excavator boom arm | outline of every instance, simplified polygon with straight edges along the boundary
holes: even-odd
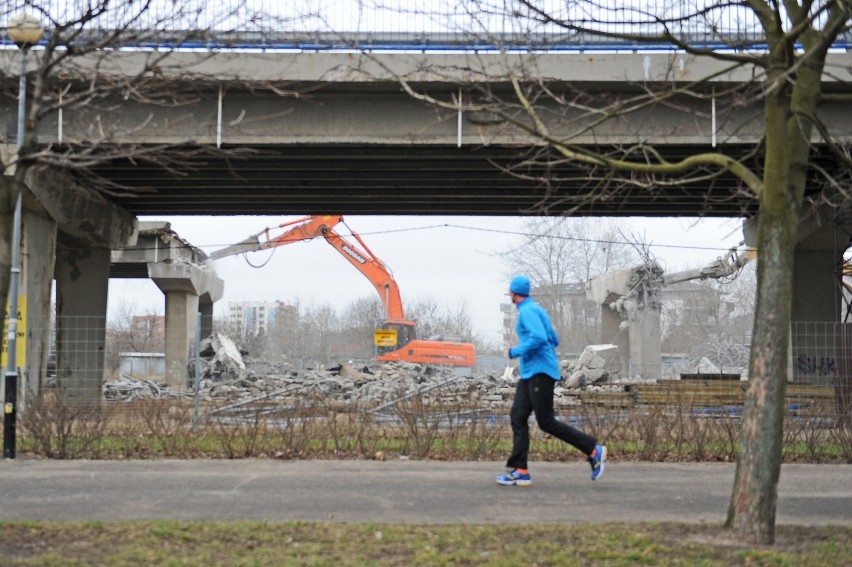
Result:
[[[321,236],[370,281],[378,293],[385,309],[386,319],[393,321],[404,321],[405,319],[399,288],[388,268],[374,255],[362,240],[359,235],[350,229],[351,234],[357,244],[348,241],[333,229],[344,220],[341,215],[312,215],[281,224],[278,228],[293,227],[280,235],[270,238],[270,229],[266,229],[238,243],[214,252],[209,256],[213,260],[240,253],[264,250],[297,242],[308,241]],[[260,235],[265,235],[266,240],[261,242]]]

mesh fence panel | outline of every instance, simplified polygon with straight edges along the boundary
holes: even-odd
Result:
[[[160,456],[269,457],[288,458],[328,456],[379,458],[396,455],[423,458],[503,459],[511,438],[507,416],[515,386],[508,373],[442,373],[426,367],[386,365],[379,369],[343,367],[311,370],[260,364],[243,369],[224,363],[212,342],[204,341],[198,364],[194,356],[194,344],[187,345],[185,378],[177,383],[166,379],[164,353],[128,351],[102,318],[77,317],[59,321],[45,333],[28,326],[28,340],[43,334],[40,344],[30,343],[21,388],[24,392],[18,427],[21,449],[56,458]],[[557,389],[555,404],[559,418],[592,434],[619,450],[647,459],[735,459],[743,401],[748,381],[707,378],[663,379],[655,383],[591,384],[581,388]],[[785,454],[794,459],[852,459],[852,436],[849,403],[848,357],[852,347],[848,325],[800,323],[793,326],[791,376],[786,390]],[[538,433],[532,442],[535,458],[566,459],[578,457],[556,441]],[[197,397],[194,390],[196,364],[201,372]]]

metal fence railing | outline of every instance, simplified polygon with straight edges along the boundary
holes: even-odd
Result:
[[[35,322],[28,322],[26,336],[18,346],[18,361],[21,368],[21,388],[30,392],[58,388],[73,393],[75,397],[91,397],[92,392],[100,399],[109,399],[107,386],[124,381],[170,382],[171,390],[185,398],[199,372],[207,388],[215,388],[217,380],[242,380],[241,386],[249,393],[252,380],[288,375],[303,375],[309,370],[316,371],[320,381],[328,372],[321,363],[300,361],[272,363],[265,359],[258,362],[250,357],[242,368],[223,360],[222,354],[214,351],[222,346],[199,335],[200,346],[189,343],[183,378],[166,380],[165,341],[163,325],[140,325],[136,318],[123,324],[109,323],[102,317],[63,317],[46,328]],[[852,324],[828,322],[794,322],[791,329],[791,345],[788,383],[805,387],[852,390]],[[665,383],[682,378],[702,380],[701,372],[681,359],[674,365],[664,356],[655,372]],[[501,387],[499,378],[506,370],[491,363],[489,368],[456,369],[447,375],[449,385],[457,376],[488,375],[496,392]],[[616,381],[609,390],[623,390],[634,378],[643,383],[640,376],[627,379],[618,375],[618,367],[611,374]],[[724,369],[725,378],[747,382],[746,368]],[[417,381],[440,393],[441,388],[422,377]],[[390,398],[373,399],[376,404],[383,404],[400,392],[385,392]],[[200,321],[200,329],[213,329],[213,321]],[[201,366],[196,366],[196,348],[201,348]],[[287,353],[277,352],[278,361],[288,360]],[[284,381],[283,386],[293,385],[292,381]],[[566,394],[580,396],[580,391]],[[305,385],[301,377],[297,384]],[[145,395],[157,395],[155,390]]]
[[[449,50],[494,49],[539,50],[654,49],[667,47],[651,39],[667,34],[694,45],[711,48],[733,48],[760,47],[764,37],[754,12],[740,4],[710,0],[672,2],[661,0],[603,0],[596,2],[569,2],[551,0],[523,3],[513,0],[452,1],[448,0],[410,0],[402,3],[377,0],[302,0],[284,3],[273,0],[155,0],[140,11],[138,3],[126,2],[105,3],[106,8],[78,26],[89,34],[118,29],[134,30],[129,42],[148,47],[181,45],[186,48],[212,49],[329,50]],[[5,5],[0,20],[22,11],[33,13],[43,21],[48,32],[59,25],[79,20],[89,3],[72,0],[13,0]],[[852,45],[852,35],[847,31],[837,42],[838,49]]]
[[[58,458],[147,455],[305,456],[397,454],[420,457],[500,459],[510,436],[507,418],[517,376],[511,369],[460,373],[415,365],[390,365],[371,367],[298,368],[282,362],[228,360],[227,351],[197,338],[188,350],[185,379],[167,380],[163,356],[156,341],[147,344],[148,353],[130,352],[117,331],[100,318],[71,318],[56,322],[55,331],[27,325],[29,342],[20,388],[19,449]],[[649,382],[636,379],[575,384],[557,388],[555,403],[560,418],[588,430],[617,448],[650,459],[734,458],[747,382],[736,375],[692,375]],[[852,461],[852,325],[801,323],[793,326],[791,375],[786,390],[785,449],[793,459]],[[566,458],[559,444],[541,436],[534,449],[555,458]]]

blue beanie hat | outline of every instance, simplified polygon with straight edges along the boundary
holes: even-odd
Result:
[[[528,277],[524,275],[516,275],[511,280],[509,288],[510,292],[524,296],[529,296],[531,287],[530,281]]]

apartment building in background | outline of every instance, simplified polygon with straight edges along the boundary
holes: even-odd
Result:
[[[242,301],[242,302],[228,302],[227,323],[228,331],[231,336],[245,337],[262,335],[275,325],[276,320],[283,315],[285,311],[294,307],[280,301]]]

